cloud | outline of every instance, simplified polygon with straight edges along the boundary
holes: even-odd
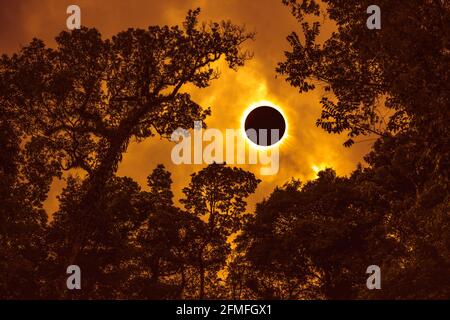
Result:
[[[130,27],[146,28],[150,25],[159,24],[180,24],[189,8],[202,7],[201,19],[206,21],[215,20],[231,20],[237,24],[245,24],[250,31],[257,31],[256,40],[245,44],[246,49],[253,51],[255,57],[237,72],[227,69],[224,63],[218,64],[221,68],[221,78],[212,83],[208,89],[192,89],[193,98],[203,106],[212,108],[212,116],[207,119],[208,126],[220,129],[235,128],[239,126],[242,113],[248,105],[259,100],[269,100],[280,106],[287,115],[289,126],[289,137],[281,147],[280,154],[280,172],[275,176],[260,177],[263,181],[255,194],[250,198],[250,208],[273,190],[276,185],[281,185],[292,177],[304,180],[314,178],[315,174],[313,167],[333,166],[339,174],[347,174],[353,170],[362,157],[370,148],[370,143],[356,145],[348,150],[341,145],[346,137],[330,135],[315,127],[315,120],[320,115],[319,91],[300,95],[296,89],[291,87],[280,77],[276,77],[275,69],[278,63],[284,59],[284,51],[289,49],[286,37],[290,32],[299,30],[298,24],[289,11],[280,1],[269,0],[257,1],[250,0],[210,1],[167,1],[129,0],[93,1],[83,0],[77,2],[82,11],[82,24],[96,28],[107,38],[120,31]],[[0,44],[4,52],[12,52],[35,36],[43,39],[49,46],[53,45],[53,38],[65,28],[66,7],[74,1],[46,0],[9,1],[1,0],[1,12]],[[188,183],[191,173],[202,167],[198,165],[188,165],[176,166],[172,164],[170,154],[173,143],[155,137],[140,143],[131,143],[117,174],[130,176],[145,187],[146,177],[158,163],[164,163],[173,174],[175,197],[182,197],[181,190]],[[63,186],[57,182],[52,190],[46,208],[52,211],[57,210],[57,202],[53,200]],[[259,166],[242,166],[259,176]],[[326,25],[324,31],[329,34],[333,26]]]

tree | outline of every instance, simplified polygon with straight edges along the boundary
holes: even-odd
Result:
[[[193,263],[199,272],[198,299],[206,298],[205,287],[207,276],[216,277],[218,272],[222,269],[230,252],[230,245],[227,241],[229,236],[240,229],[246,218],[245,211],[246,203],[244,199],[254,192],[260,181],[251,173],[238,168],[231,168],[223,164],[213,164],[209,165],[197,173],[192,174],[190,185],[182,190],[186,197],[179,200],[191,214],[202,219],[206,222],[202,230],[200,230],[201,240],[197,245]]]
[[[243,227],[243,231],[238,237],[236,255],[229,267],[229,280],[233,292],[238,290],[244,299],[296,299],[300,297],[300,292],[305,293],[302,289],[307,282],[310,268],[305,257],[300,254],[296,254],[299,246],[297,237],[292,237],[292,233],[286,234],[280,229],[291,227],[293,211],[297,208],[298,202],[297,196],[301,185],[299,181],[293,180],[285,185],[285,189],[276,188],[268,198],[257,204],[255,213]]]
[[[78,178],[70,177],[67,181],[67,185],[60,196],[60,208],[54,215],[47,237],[50,258],[48,264],[50,273],[46,276],[54,282],[53,291],[60,294],[57,298],[112,299],[124,298],[129,277],[134,271],[131,261],[135,256],[135,247],[133,241],[133,236],[144,221],[146,213],[138,209],[143,207],[141,193],[139,185],[131,179],[126,177],[112,177],[102,191],[98,204],[99,210],[88,226],[91,231],[85,241],[77,262],[82,272],[82,290],[68,291],[65,285],[65,271],[67,267],[64,257],[70,254],[71,250],[70,236],[77,232],[85,222],[79,220],[79,214],[77,205],[83,195],[83,181]]]
[[[0,299],[34,299],[39,297],[41,289],[40,284],[43,278],[41,260],[46,258],[46,251],[45,234],[47,230],[47,216],[42,207],[42,203],[37,194],[33,193],[34,187],[31,183],[20,180],[24,177],[15,169],[22,170],[22,164],[12,157],[6,162],[2,162],[0,166],[0,248],[1,255],[0,268]],[[10,155],[6,149],[2,148],[3,157]],[[5,142],[1,136],[1,145]],[[6,168],[7,164],[13,167]],[[19,159],[21,155],[15,154]]]
[[[399,249],[395,241],[389,237],[389,227],[386,223],[387,210],[383,208],[382,198],[375,188],[371,188],[355,173],[350,179],[337,177],[334,171],[328,169],[319,173],[319,178],[303,185],[294,180],[273,192],[268,199],[257,205],[255,216],[245,228],[239,239],[239,249],[250,273],[246,280],[246,285],[258,298],[269,299],[297,299],[301,298],[356,299],[365,288],[365,269],[372,264],[382,264]]]
[[[376,2],[382,11],[382,30],[369,30],[366,26],[365,12],[371,1],[347,1],[325,0],[323,11],[316,0],[283,0],[284,4],[288,5],[303,28],[303,41],[295,32],[289,35],[288,40],[292,48],[291,52],[286,52],[286,61],[280,63],[277,71],[286,77],[287,81],[301,92],[305,92],[315,88],[318,83],[323,84],[325,91],[331,91],[334,97],[323,95],[322,101],[323,111],[317,124],[329,132],[339,133],[348,130],[349,139],[346,145],[351,145],[355,136],[373,133],[387,135],[416,128],[433,149],[448,138],[449,94],[450,88],[447,80],[449,75],[448,65],[450,61],[449,39],[450,4],[445,1],[418,0],[399,3],[388,1]],[[320,22],[316,21],[312,24],[306,21],[310,15],[321,15],[337,25],[337,29],[323,44],[316,41],[320,31]],[[382,114],[389,114],[379,106],[391,111],[389,120],[386,124]],[[436,154],[436,162],[442,156]],[[444,167],[440,165],[436,173]],[[381,98],[386,98],[384,104]]]
[[[347,132],[349,139],[343,144],[351,146],[358,135],[376,134],[380,137],[376,142],[373,150],[366,158],[370,168],[353,172],[368,190],[375,190],[380,197],[388,222],[389,236],[396,240],[401,249],[389,258],[389,263],[384,273],[387,277],[391,295],[387,297],[386,292],[359,292],[364,297],[417,298],[448,298],[449,242],[447,235],[449,226],[448,199],[450,186],[448,166],[450,162],[448,121],[449,117],[450,89],[448,81],[450,57],[449,50],[450,4],[445,1],[420,0],[397,3],[382,1],[377,3],[382,12],[382,30],[369,30],[365,25],[364,11],[371,4],[367,1],[342,1],[328,0],[322,1],[323,7],[315,0],[283,0],[303,27],[303,38],[294,33],[287,38],[293,50],[286,52],[286,60],[278,65],[277,71],[286,77],[287,81],[301,92],[312,90],[319,84],[323,85],[321,117],[316,124],[331,133]],[[336,24],[337,29],[323,44],[317,41],[320,30],[320,22],[306,22],[320,15]]]
[[[149,192],[142,191],[139,210],[146,217],[134,236],[135,251],[132,263],[136,266],[128,292],[130,297],[152,299],[178,299],[186,295],[186,290],[188,286],[191,247],[195,247],[199,237],[198,236],[204,222],[197,217],[190,215],[174,206],[171,188],[171,175],[163,165],[158,165],[148,177]]]
[[[375,185],[386,202],[386,208],[389,212],[390,232],[402,247],[401,254],[393,256],[389,267],[384,269],[385,282],[391,289],[383,293],[383,298],[422,299],[447,299],[450,295],[450,262],[449,258],[450,242],[449,189],[445,179],[437,177],[433,171],[433,157],[423,158],[422,154],[426,146],[417,142],[407,134],[402,134],[392,138],[386,138],[378,140],[372,152],[366,156],[366,160],[370,165],[370,170],[366,170],[364,179]],[[369,297],[379,297],[380,293],[373,292]]]
[[[240,49],[242,43],[254,36],[230,22],[213,23],[198,25],[199,8],[188,13],[182,27],[152,26],[148,30],[132,29],[119,33],[111,39],[103,40],[97,30],[84,28],[70,32],[62,32],[56,39],[57,49],[46,48],[42,41],[36,39],[10,58],[4,57],[4,64],[8,66],[9,78],[13,88],[9,103],[16,106],[28,115],[28,124],[35,132],[28,143],[37,152],[48,155],[45,161],[59,164],[58,171],[81,167],[88,175],[83,184],[83,192],[78,205],[79,219],[84,222],[77,231],[72,234],[72,249],[67,263],[74,263],[88,237],[90,221],[98,214],[100,194],[115,171],[131,139],[141,140],[157,134],[167,138],[177,127],[192,128],[194,120],[203,120],[210,112],[192,101],[189,94],[182,90],[188,83],[201,88],[206,87],[219,76],[212,64],[223,56],[233,70],[243,65],[249,54]]]
[[[50,298],[103,299],[174,299],[189,296],[189,283],[192,268],[191,256],[202,239],[200,235],[205,229],[205,223],[197,217],[187,213],[174,206],[170,174],[163,165],[158,165],[148,177],[149,191],[142,191],[136,182],[126,177],[114,177],[108,181],[98,205],[100,209],[90,226],[91,230],[79,255],[78,264],[82,271],[82,291],[66,291],[64,278],[66,265],[63,257],[70,253],[71,247],[68,237],[80,228],[79,224],[77,203],[83,194],[83,184],[82,179],[71,177],[67,181],[67,185],[60,197],[60,209],[55,214],[45,239],[49,249],[45,278],[48,282],[41,296]]]
[[[36,150],[29,146],[24,148],[22,142],[32,130],[26,126],[29,120],[22,112],[21,108],[13,103],[15,96],[15,90],[13,82],[14,73],[7,57],[3,56],[0,60],[0,200],[0,297],[4,299],[15,299],[36,298],[40,296],[41,290],[41,282],[45,281],[45,275],[41,262],[46,256],[45,234],[47,230],[47,216],[43,207],[52,179],[53,166],[51,162],[45,166],[41,166],[40,159],[33,156]]]

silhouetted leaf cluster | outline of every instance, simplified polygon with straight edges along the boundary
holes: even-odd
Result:
[[[365,161],[347,177],[339,177],[331,167],[318,173],[317,179],[304,182],[292,179],[258,203],[253,213],[246,212],[246,198],[254,193],[260,181],[252,173],[222,164],[210,164],[192,175],[178,207],[173,198],[171,174],[160,164],[149,175],[144,188],[130,178],[115,174],[132,138],[139,141],[157,134],[166,138],[177,127],[191,128],[195,120],[204,120],[210,112],[194,102],[185,88],[189,84],[203,88],[219,75],[212,64],[223,56],[231,69],[241,66],[250,56],[240,46],[254,35],[229,22],[198,24],[199,10],[190,11],[181,27],[153,26],[146,30],[130,29],[104,41],[95,28],[60,33],[52,50],[36,39],[12,56],[1,56],[0,70],[0,297],[4,299],[210,299],[219,298],[242,299],[449,299],[450,293],[449,101],[450,9],[448,1],[377,1],[382,10],[382,30],[368,30],[365,25],[368,1],[302,0],[283,0],[302,26],[303,35],[292,33],[288,38],[291,48],[277,70],[302,93],[322,85],[322,114],[316,123],[329,133],[349,133],[348,148],[361,135],[379,135]],[[59,197],[59,210],[50,217],[42,207],[54,178],[63,178],[67,184]],[[82,267],[82,291],[66,289],[66,267],[72,263]],[[382,290],[367,290],[365,269],[372,264],[382,267]],[[316,17],[329,19],[338,26],[328,39],[319,43],[321,22]]]

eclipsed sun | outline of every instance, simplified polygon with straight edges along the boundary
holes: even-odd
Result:
[[[268,101],[260,101],[249,106],[244,113],[241,126],[244,135],[251,144],[256,147],[261,148],[273,147],[281,143],[287,135],[287,129],[288,127],[286,117],[281,109],[274,104]]]

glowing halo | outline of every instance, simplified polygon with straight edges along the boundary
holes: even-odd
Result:
[[[242,116],[241,121],[241,131],[247,142],[254,148],[262,150],[270,149],[274,147],[278,147],[283,141],[285,141],[288,136],[288,131],[289,127],[287,118],[285,114],[281,108],[277,105],[272,102],[266,100],[262,100],[253,103],[246,108]],[[263,107],[264,106],[270,107],[276,110],[280,113],[284,120],[285,126],[285,130],[283,135],[276,143],[266,146],[259,145],[252,141],[247,135],[245,129],[245,122],[249,114],[255,109],[259,107]]]

